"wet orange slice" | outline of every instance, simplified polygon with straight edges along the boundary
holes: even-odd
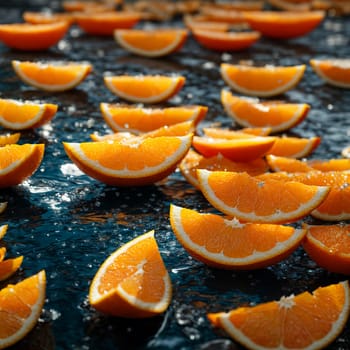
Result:
[[[214,171],[199,169],[197,175],[201,190],[203,194],[214,207],[225,214],[243,221],[249,222],[272,223],[285,223],[295,221],[309,214],[325,200],[330,191],[330,186],[320,186],[306,185],[296,180],[290,181],[277,180],[259,175],[259,177],[253,177],[245,173]]]
[[[25,11],[23,14],[23,18],[27,23],[36,24],[45,24],[58,22],[65,21],[71,24],[74,22],[74,17],[72,14],[68,13],[61,13],[41,12],[37,12]]]
[[[20,138],[21,134],[19,133],[15,133],[13,134],[8,134],[0,135],[0,146],[3,146],[9,144],[14,144],[18,142]]]
[[[136,29],[122,29],[114,31],[114,37],[117,43],[123,48],[128,51],[141,56],[150,57],[160,57],[168,55],[181,49],[187,39],[188,31],[184,29],[152,29],[148,30]]]
[[[297,229],[287,226],[268,224],[240,223],[237,219],[226,218],[215,214],[202,214],[192,210],[179,207],[180,206],[170,205],[170,221],[172,229],[182,246],[196,259],[216,268],[231,269],[254,269],[266,267],[275,264],[290,255],[301,243],[306,233],[306,229]]]
[[[221,102],[227,114],[239,125],[245,127],[267,127],[271,128],[271,133],[275,133],[285,131],[301,123],[306,117],[310,109],[310,105],[303,103],[286,103],[278,101],[269,101],[263,102],[258,100],[235,96],[230,92],[223,89],[221,92]]]
[[[181,76],[146,75],[133,76],[125,75],[119,76],[105,76],[104,81],[109,90],[121,98],[131,102],[144,103],[158,103],[169,99],[178,93],[182,88],[185,83],[185,77]]]
[[[306,66],[304,65],[288,66],[268,66],[260,67],[222,63],[220,68],[222,79],[234,90],[247,95],[262,97],[268,97],[281,94],[295,87],[303,77]]]
[[[13,60],[12,65],[14,70],[20,79],[24,82],[39,89],[46,91],[57,92],[64,91],[72,89],[82,82],[92,70],[92,65],[89,63],[55,61],[47,62],[34,62]]]
[[[318,59],[311,59],[310,62],[311,66],[318,76],[326,82],[331,85],[343,88],[350,88],[350,59],[326,59],[322,60]]]
[[[23,256],[20,256],[16,258],[7,259],[0,261],[0,282],[5,280],[12,276],[20,267],[23,261]]]
[[[36,25],[28,23],[4,24],[0,24],[0,39],[4,44],[13,49],[29,51],[34,50],[45,50],[57,44],[66,34],[69,28],[68,22],[64,21],[65,22],[60,22],[45,24],[36,24]]]
[[[0,99],[0,125],[8,129],[15,130],[20,130],[32,128],[36,128],[50,121],[55,115],[57,111],[58,106],[54,104],[44,103],[39,103],[27,101],[20,101],[9,99]]]
[[[151,138],[152,137],[144,138],[136,137],[113,142],[109,141],[77,143],[64,143],[64,147],[67,154],[76,165],[86,174],[100,181],[110,185],[119,186],[125,186],[148,185],[160,181],[169,175],[175,170],[177,165],[187,153],[191,145],[192,138],[192,134],[179,137],[166,136]]]
[[[191,31],[195,29],[201,29],[213,31],[218,32],[225,32],[229,30],[230,28],[230,24],[221,22],[211,21],[208,19],[203,18],[198,18],[198,16],[186,15],[185,15],[183,20],[186,27],[190,29]]]

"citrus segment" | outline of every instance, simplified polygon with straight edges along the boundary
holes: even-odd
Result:
[[[3,146],[9,144],[14,144],[18,142],[20,138],[21,134],[19,133],[13,133],[15,134],[10,134],[0,135],[0,146]]]
[[[350,88],[350,59],[323,59],[325,60],[319,59],[311,59],[310,62],[311,66],[318,76],[325,81],[331,85],[343,88]]]
[[[41,313],[45,301],[46,281],[45,271],[43,270],[37,274],[25,279],[22,281],[14,285],[9,285],[0,291],[0,322],[1,326],[0,331],[0,349],[3,349],[17,342],[33,329],[37,322]]]
[[[350,275],[350,225],[319,225],[315,226],[311,225],[304,225],[307,230],[307,234],[303,243],[303,247],[310,257],[313,260],[320,266],[332,272],[342,274]]]
[[[4,259],[6,254],[7,249],[6,251],[6,247],[0,247],[0,261],[1,263]]]
[[[17,185],[21,183],[35,172],[40,165],[44,155],[44,151],[45,147],[44,144],[26,144],[22,145],[13,144],[0,147],[0,188],[8,187]]]
[[[184,136],[178,137],[165,136],[161,137],[135,138],[126,139],[119,141],[109,141],[77,143],[68,143],[64,142],[64,147],[67,154],[76,165],[86,174],[100,181],[110,185],[121,186],[143,185],[152,184],[163,179],[172,173],[176,168],[177,164],[181,161],[188,151],[191,145],[192,138],[192,134]]]
[[[26,23],[4,24],[0,24],[0,40],[9,47],[14,49],[27,51],[34,50],[45,50],[57,44],[65,35],[69,27],[68,22],[62,21],[64,22],[59,22],[47,24],[34,24]]]
[[[34,62],[13,60],[12,65],[15,72],[22,81],[30,85],[43,90],[46,91],[56,92],[69,90],[81,83],[92,70],[92,66],[88,63],[55,61],[47,62]]]
[[[150,57],[161,57],[175,52],[181,49],[187,39],[188,31],[184,29],[155,29],[149,30],[135,29],[114,30],[114,38],[119,45],[126,50],[141,56]]]
[[[0,228],[0,240],[4,237],[7,232],[8,226],[6,223],[5,225],[1,225]]]
[[[19,257],[11,259],[7,259],[2,261],[0,261],[0,281],[4,281],[5,280],[11,276],[18,270],[21,265],[23,260],[23,256],[19,256]],[[0,309],[1,311],[1,307],[0,305]]]
[[[182,208],[171,204],[170,211],[170,221],[172,229],[180,243],[192,256],[210,266],[228,269],[254,269],[266,267],[282,260],[292,253],[300,244],[306,233],[304,229],[296,229],[287,226],[268,224],[240,223],[237,219],[229,219],[213,214],[201,214],[193,210]]]
[[[48,122],[54,117],[57,111],[58,106],[54,104],[44,103],[39,103],[27,101],[20,101],[9,99],[0,99],[0,125],[8,129],[15,130],[20,130],[39,127]]]
[[[60,22],[65,21],[71,24],[75,21],[74,16],[73,14],[67,13],[63,13],[39,12],[25,11],[23,14],[23,18],[27,23],[36,24],[46,24]]]
[[[152,75],[154,76],[145,75],[133,76],[124,75],[120,76],[105,76],[104,79],[105,83],[109,90],[121,98],[131,102],[148,103],[156,103],[165,101],[178,93],[182,88],[185,83],[185,77],[181,76],[170,76]]]
[[[210,19],[202,18],[198,18],[198,14],[197,16],[187,15],[185,15],[183,19],[185,26],[191,30],[191,31],[195,29],[202,29],[209,30],[217,32],[225,32],[229,30],[230,28],[230,24],[228,23],[212,21],[208,20]]]
[[[278,301],[273,301],[251,306],[240,307],[227,312],[209,313],[208,317],[213,326],[222,328],[235,340],[249,349],[291,349],[323,349],[334,340],[343,330],[349,317],[350,307],[349,283],[345,281],[323,287],[320,287],[311,293],[305,292],[296,295],[284,296]]]
[[[245,127],[267,127],[271,128],[271,133],[275,133],[285,131],[301,123],[306,117],[310,109],[310,105],[303,103],[285,103],[277,101],[263,102],[258,100],[235,96],[230,92],[226,90],[221,90],[221,102],[227,114],[239,125]]]
[[[160,254],[158,246],[154,236],[154,231],[151,231],[128,242],[111,254],[100,267],[93,279],[90,287],[89,296],[90,304],[98,311],[116,316],[130,318],[142,318],[154,316],[163,313],[168,307],[171,301],[172,287],[170,278]]]
[[[262,97],[268,97],[281,94],[295,87],[303,77],[306,66],[305,65],[285,66],[267,66],[259,67],[253,66],[222,63],[220,67],[221,75],[225,82],[234,90],[247,95]]]
[[[215,208],[224,213],[237,218],[241,221],[267,223],[283,223],[295,221],[307,215],[324,201],[331,189],[326,186],[319,186],[305,185],[299,182],[293,181],[282,181],[266,178],[261,175],[257,178],[244,173],[217,171],[210,171],[199,168],[197,175],[201,191],[206,198]]]

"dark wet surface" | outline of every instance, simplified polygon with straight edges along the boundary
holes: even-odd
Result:
[[[110,132],[99,111],[99,102],[118,102],[103,84],[103,74],[141,73],[184,74],[187,79],[184,89],[165,105],[204,104],[209,107],[208,115],[200,127],[218,122],[225,126],[234,126],[230,118],[226,116],[220,103],[220,91],[225,85],[219,74],[219,64],[224,61],[236,63],[242,60],[253,60],[258,64],[274,64],[287,65],[307,63],[310,58],[331,57],[349,57],[350,18],[328,17],[318,29],[305,37],[287,42],[282,42],[263,39],[250,49],[240,53],[215,53],[203,49],[190,37],[181,51],[165,59],[146,59],[129,54],[117,46],[111,38],[100,38],[85,35],[75,26],[58,46],[42,53],[20,53],[0,45],[0,93],[3,98],[38,100],[59,104],[59,110],[52,122],[38,129],[22,132],[20,143],[46,143],[45,156],[39,170],[23,185],[0,191],[0,201],[8,201],[8,208],[0,217],[1,222],[9,225],[8,232],[3,241],[8,249],[8,256],[24,255],[23,269],[10,281],[14,282],[44,269],[47,273],[47,299],[42,317],[34,331],[13,349],[92,349],[173,349],[230,350],[240,348],[222,332],[211,327],[206,317],[207,312],[225,311],[235,307],[278,299],[283,295],[294,294],[346,279],[317,267],[300,248],[286,260],[270,268],[246,272],[221,271],[209,268],[191,259],[177,241],[171,229],[168,216],[170,203],[202,211],[212,210],[207,201],[176,172],[168,180],[156,185],[143,188],[115,188],[107,186],[79,173],[64,152],[62,141],[89,141],[89,134],[96,131],[103,133]],[[89,284],[99,266],[110,253],[131,239],[153,228],[156,238],[173,283],[173,300],[166,314],[150,320],[127,320],[102,316],[90,308],[87,301]],[[306,120],[292,130],[291,134],[306,137],[321,135],[322,141],[311,158],[325,158],[340,157],[340,150],[349,143],[348,136],[350,129],[350,91],[327,86],[317,77],[308,65],[304,78],[297,87],[281,97],[289,101],[310,103],[311,110]],[[75,90],[62,93],[46,93],[24,85],[15,75],[11,67],[12,59],[27,60],[61,59],[66,60],[88,60],[94,65],[94,72]],[[329,349],[335,350],[350,349],[350,323]],[[1,22],[20,21],[21,9],[0,7]],[[46,5],[41,0],[33,10]],[[51,3],[54,8],[59,8],[59,2]]]

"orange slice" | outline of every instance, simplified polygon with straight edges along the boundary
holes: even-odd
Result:
[[[244,173],[217,171],[210,171],[199,168],[197,175],[201,191],[208,201],[218,210],[230,216],[235,217],[242,221],[268,223],[283,223],[295,221],[307,215],[321,204],[327,196],[330,190],[329,186],[314,186],[308,185],[295,181],[283,181],[266,178],[257,178]]]
[[[6,247],[1,247],[0,250],[0,261],[1,263],[4,259],[6,254]]]
[[[20,130],[32,128],[36,128],[43,125],[51,120],[57,112],[58,106],[54,104],[44,103],[39,103],[27,101],[20,101],[9,99],[0,99],[0,125],[8,129],[15,130]]]
[[[76,62],[50,61],[52,62],[34,62],[13,60],[12,65],[15,72],[22,81],[41,90],[55,92],[66,91],[72,89],[82,82],[92,70],[92,67],[90,63]]]
[[[5,288],[0,291],[0,321],[1,326],[0,341],[0,348],[3,349],[9,347],[25,337],[35,326],[41,314],[45,300],[46,284],[46,278],[45,271],[43,270],[37,274],[25,279],[22,281],[14,285],[10,284]]]
[[[194,38],[204,47],[211,50],[220,51],[235,51],[244,50],[250,47],[260,39],[260,33],[255,31],[245,32],[221,32],[213,31],[210,29],[204,29],[194,28],[192,31]]]
[[[59,13],[43,12],[39,12],[25,11],[23,14],[23,18],[27,23],[36,24],[45,24],[59,22],[65,21],[71,24],[75,21],[73,15],[69,13]]]
[[[179,165],[180,171],[187,181],[195,187],[199,189],[199,183],[197,177],[197,169],[206,169],[212,171],[222,171],[241,172],[245,172],[253,176],[265,173],[268,169],[267,163],[261,158],[246,162],[235,162],[219,154],[215,156],[207,158],[203,156],[192,150],[190,150],[184,158]]]
[[[297,11],[252,11],[244,13],[244,19],[248,22],[252,29],[258,31],[264,36],[279,39],[291,39],[307,35],[317,27],[319,26],[325,17],[325,11],[307,11],[303,12]]]
[[[0,228],[0,240],[4,237],[7,232],[8,226],[6,223],[5,225],[1,225]],[[2,204],[1,202],[0,204]]]
[[[350,275],[350,225],[319,225],[315,226],[311,225],[304,225],[308,232],[303,243],[303,247],[310,257],[313,260],[320,266],[334,273]]]
[[[7,206],[8,203],[6,202],[0,202],[0,214],[4,212],[6,210]]]
[[[169,99],[178,93],[182,88],[185,83],[185,77],[181,76],[143,75],[136,76],[123,75],[119,76],[105,76],[104,81],[109,90],[121,98],[131,102],[144,103],[158,103]]]
[[[208,317],[213,326],[223,328],[230,337],[249,349],[281,349],[285,350],[300,349],[324,349],[342,332],[349,317],[350,309],[350,295],[348,280],[316,289],[313,293],[305,292],[296,295],[284,296],[278,301],[265,302],[254,306],[239,307],[228,312],[209,313]]]
[[[227,114],[239,125],[245,127],[267,127],[271,128],[271,133],[276,133],[285,131],[301,123],[306,117],[310,109],[310,105],[303,103],[285,103],[278,101],[266,101],[264,102],[254,99],[235,96],[230,92],[223,89],[221,92],[221,102]]]
[[[85,32],[88,34],[93,35],[112,36],[115,30],[120,29],[129,29],[135,26],[139,22],[141,18],[139,13],[135,12],[117,11],[111,11],[107,12],[89,12],[76,14],[75,17],[77,25]]]
[[[18,185],[31,176],[37,169],[41,163],[44,153],[45,144],[25,144],[23,145],[12,144],[0,147],[0,188],[3,188]]]
[[[210,20],[228,23],[231,24],[244,23],[245,21],[243,14],[243,11],[239,10],[235,8],[220,8],[220,6],[218,6],[210,4],[203,4],[200,9],[200,14],[207,16]]]
[[[157,243],[154,236],[154,231],[149,231],[148,233],[141,235],[125,244],[110,255],[100,267],[93,279],[90,287],[89,296],[90,304],[98,311],[116,316],[130,318],[143,318],[158,315],[166,311],[171,301],[172,289],[171,281],[159,251]]]
[[[187,15],[185,15],[183,19],[185,26],[192,31],[192,30],[197,29],[201,29],[213,31],[218,32],[225,32],[229,30],[230,28],[230,24],[221,22],[211,21],[207,19],[202,19],[197,16]]]
[[[152,131],[164,126],[169,126],[187,121],[191,121],[196,125],[205,117],[209,107],[203,106],[185,106],[162,108],[155,108],[135,107],[117,104],[101,103],[100,107],[103,118],[112,130],[120,132],[127,131],[136,134]]]
[[[111,142],[109,141],[77,143],[68,143],[64,142],[64,147],[66,152],[73,162],[86,174],[100,181],[110,185],[119,186],[131,186],[152,184],[165,178],[175,170],[177,165],[187,153],[191,145],[192,138],[192,134],[180,137],[167,137],[167,136],[151,138],[134,138]]]
[[[274,7],[281,10],[290,11],[310,11],[312,6],[312,1],[301,1],[281,0],[268,0],[268,3]]]
[[[2,24],[0,26],[0,39],[4,44],[13,49],[29,51],[32,50],[45,50],[57,44],[66,34],[69,28],[68,22],[60,22],[45,24],[36,24],[36,25],[28,23]]]
[[[150,57],[160,57],[168,55],[181,49],[186,41],[188,35],[188,31],[184,29],[160,29],[151,29],[147,30],[137,29],[114,30],[114,37],[117,43],[123,48],[128,51],[141,56]]]
[[[331,85],[343,88],[350,88],[350,59],[326,59],[322,60],[318,59],[311,59],[310,62],[311,66],[317,75],[322,79]]]
[[[233,139],[231,140],[240,139],[248,139],[256,136],[260,136],[261,133],[265,137],[264,133],[269,130],[245,129],[233,130],[225,128],[220,128],[210,127],[208,128],[204,127],[202,129],[204,136],[214,138]]]
[[[193,147],[205,157],[212,157],[219,154],[233,161],[240,162],[250,161],[264,156],[272,147],[275,141],[275,137],[269,137],[249,136],[246,138],[230,139],[195,136],[193,138]]]
[[[14,144],[18,142],[20,138],[21,134],[19,133],[14,133],[12,134],[8,134],[0,135],[0,146],[3,146],[9,144]]]
[[[193,210],[182,208],[171,204],[170,211],[170,221],[172,229],[180,243],[194,258],[210,266],[226,269],[252,269],[263,268],[275,264],[289,256],[300,244],[306,233],[306,230],[279,225],[267,224],[241,223],[236,219],[229,219],[213,214],[201,214]]]
[[[23,260],[23,256],[18,256],[20,257],[9,259],[7,259],[0,262],[0,281],[4,281],[5,280],[11,276],[18,270],[21,265]]]
[[[270,135],[271,131],[271,128],[269,127],[248,127],[238,130],[246,134],[249,134],[257,136],[266,136]]]
[[[305,65],[285,66],[268,66],[260,67],[222,63],[220,69],[222,78],[231,88],[243,94],[261,97],[269,97],[281,94],[295,87],[303,77],[306,66]]]

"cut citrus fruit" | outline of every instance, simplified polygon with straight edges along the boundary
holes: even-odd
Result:
[[[267,136],[271,134],[272,129],[269,127],[246,127],[239,130],[240,131],[246,134],[249,134],[257,136]]]
[[[21,265],[23,260],[23,256],[18,256],[20,257],[10,259],[6,259],[0,262],[0,281],[4,281],[5,280],[11,276],[18,270]],[[1,310],[1,305],[0,308]]]
[[[235,96],[230,92],[223,89],[221,92],[221,102],[227,114],[239,125],[245,127],[267,127],[271,128],[271,133],[276,133],[285,131],[301,123],[306,117],[310,109],[310,105],[303,103],[285,103],[278,101],[267,101],[263,102],[255,99]]]
[[[318,76],[325,81],[331,85],[343,88],[350,88],[350,59],[311,59],[310,62],[311,66]]]
[[[261,97],[268,97],[281,94],[295,87],[303,77],[306,66],[305,65],[285,66],[267,66],[259,67],[253,66],[222,63],[220,69],[222,78],[231,88],[243,94]]]
[[[0,247],[0,261],[1,263],[4,259],[6,254],[6,247]]]
[[[104,79],[106,86],[115,94],[121,98],[131,102],[146,103],[159,103],[171,98],[180,91],[185,83],[185,77],[181,76],[144,75],[135,76],[124,75],[120,76],[105,76]]]
[[[25,144],[21,145],[11,144],[1,147],[0,148],[0,188],[3,188],[18,185],[31,176],[37,169],[41,163],[44,155],[44,144]]]
[[[258,176],[261,180],[270,179],[277,179],[281,181],[297,181],[306,185],[319,186],[326,186],[330,187],[330,192],[323,202],[311,212],[311,215],[316,218],[322,220],[333,221],[350,220],[350,188],[348,185],[350,182],[350,173],[345,171],[332,171],[324,172],[315,170],[304,173],[288,173],[284,172],[266,173]]]
[[[23,14],[23,18],[27,23],[36,24],[45,24],[59,22],[65,21],[71,24],[75,21],[73,15],[69,13],[65,13],[39,12],[25,11]]]
[[[204,127],[202,129],[204,136],[214,138],[230,139],[234,140],[237,139],[248,139],[257,136],[261,136],[258,134],[263,133],[264,135],[264,129],[263,131],[254,129],[255,130],[238,129],[240,130],[233,130],[225,128],[220,128],[210,127],[208,128]]]
[[[64,91],[72,89],[82,82],[92,70],[92,65],[89,63],[55,61],[47,62],[34,62],[13,60],[12,65],[15,72],[22,81],[41,90],[55,92]]]
[[[301,1],[281,0],[268,0],[268,3],[274,7],[280,10],[289,11],[295,11],[293,12],[300,11],[310,11],[312,6],[312,1]]]
[[[7,232],[8,226],[6,223],[5,225],[1,225],[0,228],[0,240],[4,237]]]
[[[226,269],[252,269],[263,268],[275,264],[289,256],[300,244],[306,233],[306,229],[297,229],[287,226],[268,224],[240,223],[237,219],[230,219],[214,214],[201,214],[193,210],[182,208],[171,204],[170,211],[170,221],[172,229],[182,246],[195,258],[210,266]]]
[[[342,274],[350,275],[350,225],[341,225],[307,225],[303,226],[307,229],[307,234],[303,243],[303,247],[310,257],[313,260],[320,266],[332,272]]]
[[[230,28],[230,24],[221,22],[211,21],[207,19],[203,19],[199,18],[196,16],[189,15],[185,15],[183,19],[184,21],[185,26],[191,30],[191,31],[195,29],[203,29],[218,32],[225,32],[229,30]]]
[[[19,133],[14,133],[12,134],[8,134],[0,135],[0,146],[3,146],[9,144],[14,144],[18,142],[20,138],[21,134]]]
[[[57,111],[58,106],[54,104],[44,103],[39,103],[27,101],[23,101],[8,99],[0,99],[0,125],[8,129],[15,130],[20,130],[32,128],[36,128],[48,122],[53,118]]]
[[[6,210],[7,206],[8,203],[6,202],[0,202],[0,214],[4,212]]]
[[[1,326],[0,337],[0,349],[3,349],[18,342],[20,340],[24,338],[36,325],[42,311],[45,300],[46,282],[46,278],[45,271],[43,270],[37,274],[27,278],[20,282],[14,285],[9,285],[0,291],[0,321]]]
[[[208,109],[206,106],[185,106],[162,108],[155,108],[135,107],[117,104],[100,103],[100,107],[103,118],[112,130],[120,132],[126,131],[137,134],[152,131],[164,126],[168,126],[191,120],[196,126],[205,116]]]
[[[276,137],[276,140],[274,144],[267,153],[273,155],[282,157],[299,158],[303,158],[309,156],[319,145],[321,141],[320,137],[303,138],[282,136],[283,137]]]
[[[206,169],[212,171],[222,171],[241,172],[245,172],[253,176],[265,173],[268,169],[267,163],[261,158],[246,162],[235,162],[219,154],[215,156],[207,158],[203,156],[192,150],[190,150],[178,166],[182,174],[188,182],[194,186],[194,187],[199,188],[199,185],[197,177],[197,169]]]
[[[220,154],[233,161],[240,162],[250,161],[261,157],[268,153],[275,141],[275,137],[263,137],[248,135],[248,138],[243,138],[231,139],[196,136],[193,137],[193,147],[205,157],[212,157]]]
[[[184,29],[165,29],[151,29],[150,30],[134,29],[114,30],[114,38],[121,47],[128,51],[141,56],[150,57],[160,57],[168,55],[181,49],[186,41],[188,35],[188,31]]]
[[[115,30],[120,29],[129,29],[135,26],[140,20],[140,14],[136,12],[116,11],[114,12],[111,11],[107,12],[98,12],[100,13],[92,12],[80,13],[75,15],[76,22],[78,26],[82,28],[84,32],[88,34],[95,35],[112,36]]]
[[[226,23],[233,24],[242,23],[246,22],[243,15],[243,11],[232,8],[219,8],[221,7],[214,5],[216,4],[203,4],[200,10],[200,14],[204,15],[209,19],[213,21],[225,22]]]
[[[89,293],[89,300],[91,305],[98,311],[116,316],[130,318],[143,318],[158,315],[166,311],[171,301],[172,287],[170,278],[159,251],[157,243],[154,236],[154,231],[149,231],[148,233],[141,235],[125,244],[110,255],[99,268],[92,281]]]
[[[11,48],[19,50],[45,50],[57,44],[65,35],[69,28],[68,22],[60,22],[45,24],[15,23],[17,24],[0,24],[0,40],[6,45]]]
[[[194,28],[192,31],[194,38],[204,47],[211,50],[220,51],[237,51],[246,49],[250,47],[260,39],[260,33],[255,31],[243,32],[221,32],[213,31],[210,29],[204,29]]]
[[[244,173],[217,171],[210,171],[199,168],[197,175],[201,191],[208,201],[218,210],[230,216],[236,217],[240,220],[250,222],[283,223],[295,221],[307,215],[324,201],[331,189],[327,186],[316,186],[306,185],[296,181],[283,181],[266,178],[263,179],[254,177]]]
[[[249,349],[265,350],[269,349],[294,350],[314,350],[326,348],[343,330],[349,317],[350,307],[350,296],[348,280],[316,289],[312,293],[304,292],[296,295],[284,296],[278,301],[265,302],[254,306],[239,307],[228,312],[209,313],[208,317],[213,326],[222,328],[235,340]]]
[[[155,183],[165,178],[175,170],[177,165],[183,158],[186,154],[191,146],[192,134],[179,137],[166,136],[151,138],[134,138],[111,142],[111,141],[76,143],[64,143],[64,147],[66,152],[73,162],[86,174],[100,181],[110,185],[121,186],[125,186],[146,185]]]
[[[318,27],[325,17],[325,11],[307,11],[303,12],[297,11],[252,11],[244,13],[244,18],[254,30],[259,31],[263,36],[279,39],[291,39],[307,35],[313,30]]]

